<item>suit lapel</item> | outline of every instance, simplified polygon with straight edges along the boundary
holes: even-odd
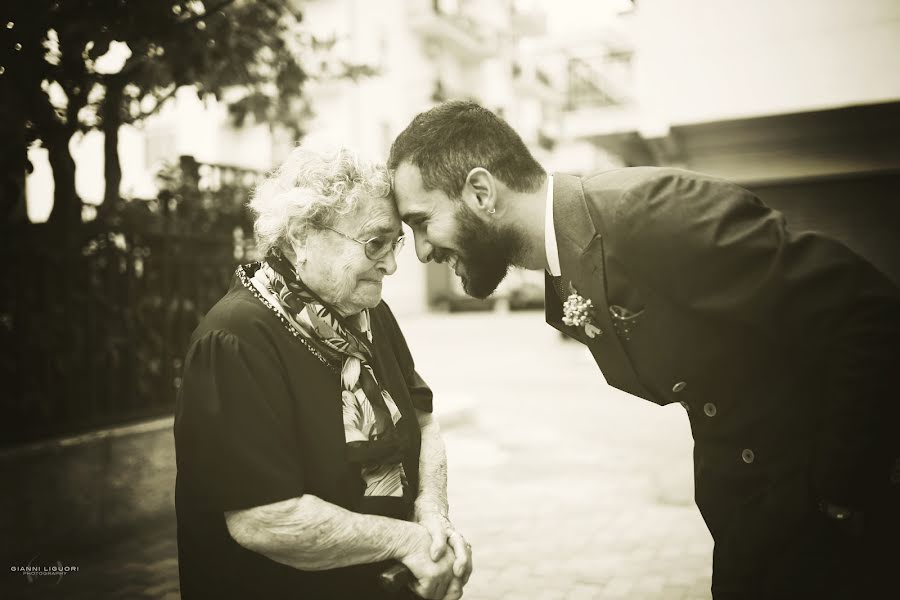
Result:
[[[562,322],[562,307],[549,277],[545,280],[546,317],[549,324],[587,345],[609,384],[624,391],[647,399],[650,395],[639,381],[624,347],[615,332],[611,319],[608,305],[602,232],[597,229],[598,222],[587,205],[580,179],[571,175],[554,174],[554,223],[557,239],[563,288],[568,290],[570,284],[582,296],[591,300],[594,307],[593,320],[602,333],[590,338],[586,335],[583,327],[567,327]]]

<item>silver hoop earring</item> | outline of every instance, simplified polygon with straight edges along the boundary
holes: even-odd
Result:
[[[488,210],[488,213],[492,215],[495,214],[496,210],[495,208],[492,208]]]

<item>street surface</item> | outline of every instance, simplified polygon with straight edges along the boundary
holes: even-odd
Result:
[[[475,571],[464,596],[473,599],[568,599],[709,600],[712,542],[692,499],[691,441],[688,421],[680,404],[661,408],[607,387],[586,349],[544,325],[542,312],[494,313],[398,317],[421,373],[435,391],[436,413],[441,421],[448,452],[452,520],[474,547]],[[174,517],[169,515],[132,538],[96,551],[59,557],[63,563],[79,565],[79,571],[60,578],[41,577],[28,584],[24,576],[6,572],[0,598],[179,599]]]

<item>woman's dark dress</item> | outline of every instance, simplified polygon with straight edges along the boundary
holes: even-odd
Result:
[[[307,493],[350,510],[407,519],[407,506],[398,498],[366,498],[358,466],[347,463],[340,393],[339,364],[329,364],[303,343],[249,283],[253,271],[239,272],[227,294],[211,309],[193,334],[185,362],[183,381],[177,401],[175,425],[177,468],[176,502],[181,590],[184,600],[215,598],[378,598],[381,594],[376,578],[386,565],[382,564],[309,572],[282,565],[238,545],[227,532],[223,513],[295,498]],[[420,434],[414,409],[431,412],[432,392],[416,372],[409,350],[391,311],[384,302],[370,311],[374,343],[376,376],[396,401],[411,442],[403,462],[411,490],[417,490]]]

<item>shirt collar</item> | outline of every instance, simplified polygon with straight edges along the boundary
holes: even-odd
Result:
[[[545,223],[545,249],[548,267],[548,270],[551,276],[561,276],[557,242],[553,217],[553,177],[551,173],[548,177]]]

